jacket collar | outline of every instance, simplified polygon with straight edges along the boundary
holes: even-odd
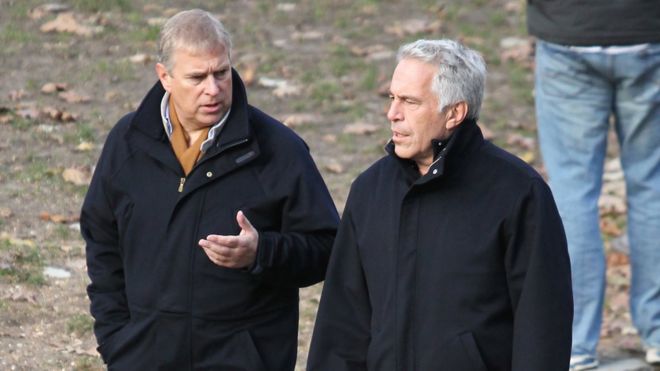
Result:
[[[423,176],[417,175],[415,184],[423,184],[440,177],[452,171],[456,166],[460,166],[460,161],[468,153],[473,151],[479,148],[484,140],[482,133],[474,119],[468,119],[463,122],[452,136],[445,141],[435,140],[432,141],[434,148],[434,161],[429,168],[429,171]],[[413,161],[399,158],[394,151],[395,145],[390,139],[385,148],[386,152],[397,160],[407,172],[411,167],[419,175],[417,168]]]
[[[170,147],[169,140],[162,124],[160,109],[160,103],[165,91],[159,80],[150,90],[142,101],[130,123],[130,127],[127,133],[127,138],[153,157],[163,162],[177,171],[180,167]],[[219,137],[204,155],[200,163],[206,161],[224,150],[250,141],[251,129],[249,122],[248,103],[244,85],[238,73],[232,68],[232,101],[231,112]],[[143,135],[134,135],[138,133]]]

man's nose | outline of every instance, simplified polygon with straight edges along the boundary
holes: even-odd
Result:
[[[390,104],[390,106],[387,113],[387,117],[389,121],[398,121],[402,120],[403,116],[400,107],[401,109],[399,102],[398,103],[396,99],[393,99]]]
[[[218,94],[220,90],[219,83],[219,81],[212,75],[208,75],[204,83],[205,85],[205,90],[206,94],[214,96]]]

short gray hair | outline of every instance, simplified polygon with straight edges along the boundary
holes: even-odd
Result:
[[[468,48],[456,41],[447,39],[437,40],[426,40],[423,39],[401,46],[397,55],[397,61],[410,58],[422,61],[437,66],[437,71],[432,83],[432,91],[438,96],[440,113],[445,107],[463,101],[467,102],[468,107],[467,119],[478,119],[483,96],[486,77],[486,67],[483,57],[476,51]]]
[[[159,62],[165,65],[166,68],[171,71],[174,61],[171,59],[175,51],[180,48],[191,51],[201,51],[212,50],[220,45],[225,45],[229,58],[232,46],[231,36],[220,20],[208,12],[200,9],[192,9],[179,12],[166,21],[160,33],[159,48]]]

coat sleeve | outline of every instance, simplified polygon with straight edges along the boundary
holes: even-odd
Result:
[[[508,282],[514,315],[512,370],[516,371],[531,370],[543,371],[564,370],[568,368],[571,346],[571,332],[573,309],[570,264],[564,230],[550,190],[542,180],[536,178],[532,183],[530,190],[520,201],[507,227],[506,265]]]
[[[82,235],[86,243],[87,270],[91,281],[87,289],[91,304],[90,311],[95,320],[94,331],[99,345],[102,346],[108,338],[126,324],[130,318],[126,299],[123,266],[119,246],[119,235],[116,219],[107,196],[107,189],[104,179],[109,178],[108,158],[109,154],[107,142],[95,171],[82,208],[80,222]],[[102,354],[106,360],[108,355]]]
[[[256,259],[250,271],[270,284],[303,287],[322,281],[325,275],[330,253],[339,222],[337,211],[325,184],[308,151],[289,156],[294,159],[291,167],[299,170],[285,175],[278,174],[276,178],[280,179],[277,188],[284,189],[285,196],[280,209],[280,231],[259,231],[259,239]],[[283,176],[288,178],[286,182],[282,181]]]
[[[351,213],[348,209],[344,213],[333,249],[318,311],[307,364],[307,371],[363,371],[367,369],[366,360],[368,347],[370,342],[370,324],[372,311],[366,282],[359,252]]]

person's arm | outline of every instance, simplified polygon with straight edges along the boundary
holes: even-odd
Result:
[[[268,174],[263,181],[264,188],[271,192],[286,195],[281,197],[281,205],[276,215],[268,216],[279,218],[279,230],[260,230],[256,223],[253,227],[249,210],[244,214],[240,211],[236,216],[237,223],[241,231],[237,236],[210,235],[198,242],[214,263],[227,268],[247,269],[254,275],[268,284],[301,287],[312,285],[323,280],[339,220],[336,209],[323,180],[306,149],[300,149],[296,154],[288,153],[292,159],[291,172],[280,174]]]
[[[510,295],[514,311],[512,370],[517,371],[529,370],[544,371],[567,370],[571,347],[571,332],[573,309],[570,264],[563,226],[550,191],[546,184],[539,179],[532,182],[529,192],[520,200],[515,213],[507,227],[506,265]]]
[[[116,219],[107,197],[104,179],[107,171],[105,158],[108,156],[105,149],[99,160],[82,208],[80,222],[82,235],[86,242],[87,271],[91,281],[87,289],[91,304],[90,311],[95,320],[94,329],[100,351],[108,338],[126,324],[130,317],[127,305],[122,259],[119,250],[119,237]],[[109,355],[101,353],[105,361]]]
[[[348,209],[344,214],[334,245],[316,319],[307,366],[307,371],[363,371],[367,369],[366,358],[371,336],[370,320],[372,310],[351,214]]]

